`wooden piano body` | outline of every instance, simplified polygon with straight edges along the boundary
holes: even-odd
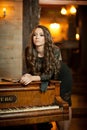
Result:
[[[61,99],[60,94],[60,82],[56,81],[50,81],[46,92],[42,93],[40,90],[40,86],[41,82],[33,82],[26,86],[21,85],[20,83],[4,82],[0,82],[0,127],[7,126],[25,125],[32,124],[56,121],[65,120],[69,118],[69,108],[67,103]]]

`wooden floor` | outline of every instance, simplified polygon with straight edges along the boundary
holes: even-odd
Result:
[[[73,118],[72,121],[71,125],[70,130],[87,130],[87,118]],[[53,122],[53,128],[50,130],[58,130],[56,126],[55,122]]]

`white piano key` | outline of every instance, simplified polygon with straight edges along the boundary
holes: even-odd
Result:
[[[42,111],[46,110],[53,109],[59,109],[59,106],[58,105],[54,105],[52,106],[48,106],[34,107],[27,107],[23,108],[25,107],[15,108],[11,108],[7,109],[9,108],[4,109],[0,109],[0,114],[12,113],[23,112],[36,111],[44,110]]]

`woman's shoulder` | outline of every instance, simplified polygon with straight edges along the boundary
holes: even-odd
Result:
[[[59,52],[60,50],[60,48],[54,44],[53,43],[53,48],[54,52]]]
[[[59,60],[62,60],[61,51],[59,47],[54,44],[53,47],[53,52],[56,58],[59,58]]]

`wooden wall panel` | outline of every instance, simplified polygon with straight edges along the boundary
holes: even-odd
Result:
[[[39,1],[37,0],[24,0],[23,3],[23,55],[24,53],[24,52],[29,40],[29,36],[32,30],[39,22]],[[25,71],[25,67],[24,58],[23,61],[23,74]]]

